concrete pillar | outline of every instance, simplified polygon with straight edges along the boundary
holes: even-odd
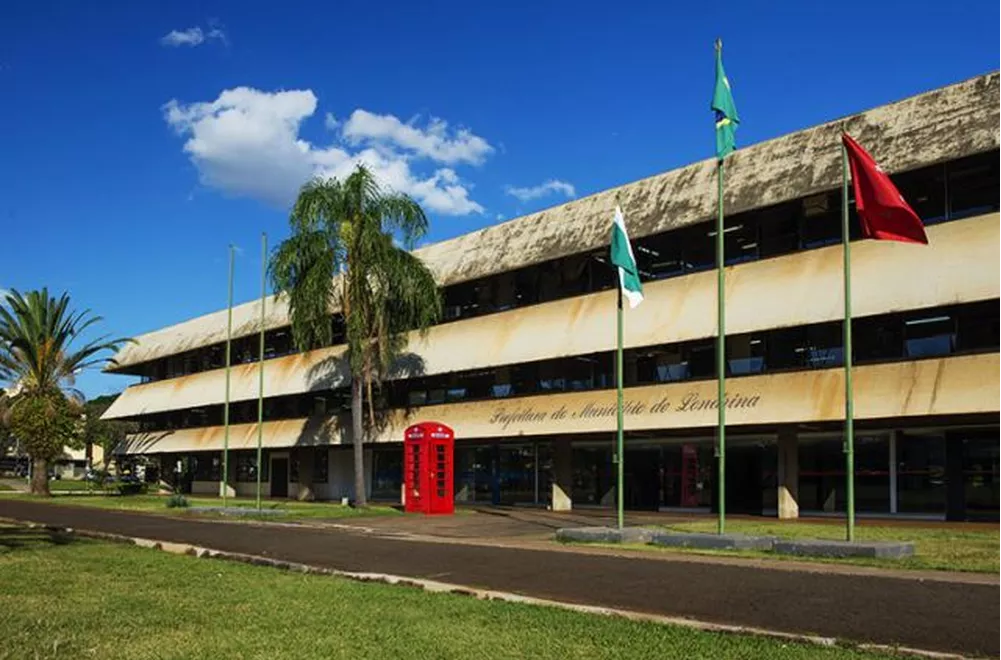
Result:
[[[228,457],[228,474],[225,479],[221,479],[218,485],[218,496],[234,497],[237,495],[235,479],[236,471],[236,456],[235,452],[231,451]],[[222,459],[220,456],[220,473],[222,469]]]
[[[313,501],[315,498],[315,493],[313,487],[313,479],[315,452],[315,447],[309,446],[295,449],[298,461],[298,480],[297,499],[300,501]]]
[[[897,493],[898,469],[897,453],[903,433],[899,430],[894,430],[890,432],[889,441],[889,485],[890,513],[894,514],[898,512],[898,497]]]
[[[552,446],[552,456],[553,460],[552,467],[553,473],[551,503],[552,511],[572,511],[572,487],[573,471],[572,448],[570,438],[554,440]]]
[[[343,448],[334,449],[329,454],[327,492],[330,500],[355,500],[354,478],[353,448],[349,445]],[[365,474],[366,494],[371,499],[372,488],[373,452],[369,449],[365,449],[363,461]]]
[[[798,494],[798,480],[799,476],[798,463],[798,440],[796,430],[784,429],[778,433],[777,453],[778,461],[778,518],[783,519],[794,519],[799,517]]]

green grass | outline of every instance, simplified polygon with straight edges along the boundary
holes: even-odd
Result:
[[[0,660],[27,658],[119,658],[142,659],[291,658],[309,659],[348,658],[715,658],[836,659],[888,657],[840,647],[828,648],[749,636],[714,633],[528,605],[474,600],[466,595],[436,594],[379,584],[363,584],[337,578],[290,573],[268,568],[174,555],[136,547],[81,540],[64,546],[40,542],[0,552]]]
[[[941,527],[865,524],[856,526],[856,539],[867,541],[910,541],[915,543],[915,557],[899,560],[857,558],[843,559],[798,557],[762,552],[743,552],[682,550],[687,552],[762,557],[788,560],[825,562],[920,570],[940,570],[997,573],[999,569],[999,528],[994,525],[983,525],[983,529],[967,530],[952,529],[945,525]],[[844,540],[844,525],[772,520],[727,520],[727,532],[788,538],[803,538]],[[715,533],[717,523],[713,519],[660,525],[667,530]],[[666,552],[679,550],[654,546],[637,546]]]
[[[39,498],[32,501],[62,505],[86,506],[113,510],[145,512],[176,516],[221,517],[240,519],[254,519],[275,521],[313,519],[340,519],[366,516],[399,515],[398,510],[385,506],[371,506],[365,509],[358,509],[331,502],[263,501],[262,509],[286,511],[285,515],[253,514],[236,516],[205,512],[194,512],[184,508],[167,509],[166,505],[169,495],[79,495],[65,494],[47,498]],[[185,496],[191,507],[222,507],[222,499],[217,497]],[[251,498],[229,498],[226,506],[254,509],[257,503]],[[8,493],[0,496],[17,497],[28,497],[27,495]]]
[[[49,480],[50,491],[55,492],[71,492],[88,491],[92,490],[99,491],[100,487],[91,482],[74,479],[61,479],[57,480]]]

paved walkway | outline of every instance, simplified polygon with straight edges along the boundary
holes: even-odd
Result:
[[[6,489],[19,492],[30,492],[30,487],[26,479],[22,478],[0,478],[0,485],[6,487]]]
[[[975,655],[999,655],[999,586],[808,572],[598,554],[422,541],[360,533],[347,529],[192,520],[7,499],[0,501],[0,517],[191,544],[232,552],[261,555],[347,571],[376,572],[441,581],[562,601],[722,623]],[[381,522],[376,518],[353,524]]]

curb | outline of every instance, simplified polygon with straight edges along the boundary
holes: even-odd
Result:
[[[963,660],[968,657],[958,654],[882,644],[855,643],[831,637],[773,630],[747,626],[717,623],[685,618],[651,614],[607,607],[564,602],[425,579],[383,573],[347,571],[247,554],[224,551],[182,543],[162,541],[116,534],[18,521],[26,526],[98,540],[136,546],[204,559],[218,559],[274,568],[299,573],[339,577],[360,582],[371,582],[419,588],[429,593],[448,593],[473,597],[478,600],[507,602],[555,608],[588,614],[623,618],[628,620],[677,626],[707,632],[751,635],[827,647],[838,646],[876,652],[892,653],[936,660]]]

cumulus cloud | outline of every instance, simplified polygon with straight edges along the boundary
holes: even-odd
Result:
[[[576,192],[574,186],[567,182],[553,179],[532,187],[522,187],[506,186],[505,192],[523,202],[530,201],[554,194],[561,195],[567,198],[572,198],[576,196]]]
[[[340,125],[340,123],[332,113],[328,112],[325,115],[324,123],[325,127],[329,130],[336,130]]]
[[[463,127],[450,133],[447,122],[439,118],[432,117],[423,128],[417,125],[414,120],[405,123],[393,115],[382,115],[369,112],[363,109],[356,109],[345,122],[342,133],[345,139],[352,145],[364,144],[387,145],[417,154],[432,160],[448,164],[466,163],[479,165],[495,150],[486,140]]]
[[[210,28],[207,32],[203,31],[201,27],[196,26],[182,30],[173,30],[160,39],[160,43],[165,46],[175,47],[186,46],[193,47],[201,44],[208,40],[219,40],[225,43],[226,36],[223,30],[217,27]]]
[[[255,198],[280,206],[289,206],[302,183],[315,176],[345,178],[360,163],[366,165],[384,185],[398,192],[409,194],[430,211],[448,215],[462,215],[484,212],[483,207],[469,197],[470,186],[462,181],[454,169],[445,167],[422,173],[413,169],[413,155],[388,143],[363,145],[345,137],[343,142],[320,147],[299,136],[302,123],[316,113],[318,99],[310,89],[267,92],[245,87],[224,90],[215,101],[188,103],[172,100],[163,106],[165,121],[180,135],[186,138],[183,149],[198,170],[203,183],[230,194]],[[336,120],[328,112],[324,121],[329,129]]]

